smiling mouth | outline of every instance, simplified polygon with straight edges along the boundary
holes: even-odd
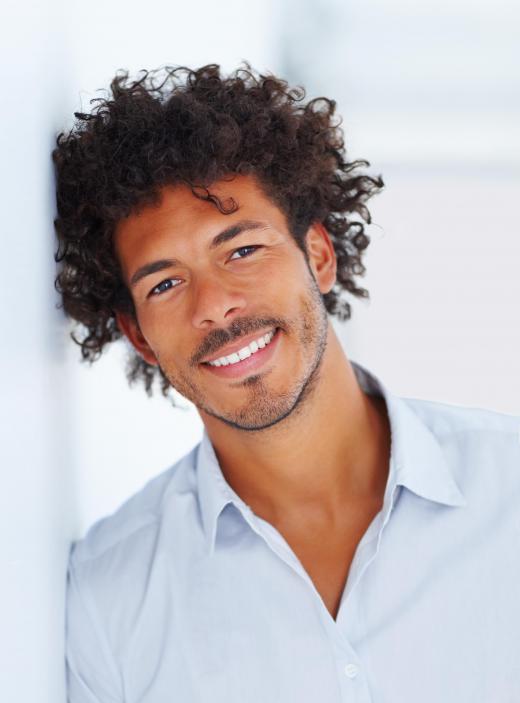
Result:
[[[270,345],[277,331],[277,327],[253,340],[247,345],[228,355],[224,355],[213,360],[205,362],[202,364],[213,367],[231,366],[239,363],[258,353],[260,351]]]

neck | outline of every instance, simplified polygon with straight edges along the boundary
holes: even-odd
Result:
[[[319,519],[334,524],[340,521],[346,506],[356,501],[372,500],[384,491],[388,466],[390,433],[384,401],[366,395],[360,387],[351,364],[343,351],[330,323],[327,343],[317,381],[312,391],[299,408],[282,421],[265,430],[245,431],[231,427],[201,411],[201,415],[226,480],[240,497],[261,517],[274,524],[311,513]]]

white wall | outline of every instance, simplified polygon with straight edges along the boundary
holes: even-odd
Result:
[[[67,71],[61,55],[60,26],[52,8],[34,7],[30,14],[19,4],[6,4],[0,23],[1,64],[3,68],[2,101],[0,132],[1,235],[0,280],[2,289],[0,363],[2,378],[0,409],[0,463],[3,484],[0,493],[0,662],[0,701],[61,701],[64,694],[61,654],[62,648],[64,571],[76,493],[74,489],[74,461],[68,466],[68,432],[62,338],[59,319],[52,306],[52,187],[50,162],[51,134],[60,120],[63,108],[62,90],[67,87]]]
[[[374,200],[372,211],[375,224],[369,228],[372,241],[367,251],[367,273],[364,284],[371,292],[371,302],[357,305],[351,323],[343,328],[342,336],[351,355],[374,369],[404,396],[425,398],[470,406],[487,407],[514,414],[520,413],[520,238],[516,215],[519,187],[508,171],[475,172],[472,168],[448,168],[444,171],[409,166],[406,170],[387,165],[385,172],[386,190]]]
[[[519,13],[514,4],[473,2],[425,3],[306,0],[267,1],[183,4],[152,0],[147,3],[35,1],[27,3],[4,2],[0,26],[4,78],[0,132],[2,220],[0,368],[2,372],[0,463],[4,480],[0,497],[1,578],[0,583],[0,701],[62,702],[64,696],[62,656],[64,575],[68,543],[199,440],[200,422],[193,408],[173,409],[161,398],[148,399],[140,388],[127,389],[121,358],[125,348],[115,348],[92,368],[80,364],[78,350],[68,340],[52,294],[53,194],[49,156],[55,131],[70,124],[73,110],[87,110],[97,88],[106,87],[118,67],[136,71],[169,63],[195,66],[214,61],[232,69],[243,57],[259,68],[277,71],[308,86],[310,93],[337,96],[345,118],[350,156],[368,158],[387,183],[386,191],[374,201],[366,283],[373,301],[354,301],[354,318],[340,330],[348,354],[376,371],[401,394],[493,407],[519,413],[519,237],[515,205],[518,200],[519,149],[518,50],[513,28]]]

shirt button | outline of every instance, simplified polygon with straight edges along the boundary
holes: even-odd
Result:
[[[352,679],[356,677],[358,673],[359,669],[357,665],[355,664],[347,664],[344,669],[344,672],[347,677]]]

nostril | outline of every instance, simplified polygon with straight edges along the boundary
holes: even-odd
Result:
[[[226,312],[225,317],[230,316],[228,315],[233,314],[240,311],[242,309],[238,307],[234,307],[232,308],[231,308]]]

